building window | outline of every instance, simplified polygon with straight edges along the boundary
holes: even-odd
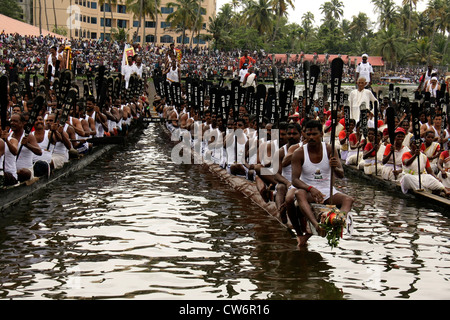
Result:
[[[111,27],[111,20],[110,18],[106,18],[106,23],[104,23],[104,18],[99,19],[101,20],[100,24],[103,28],[103,26],[110,27]]]
[[[91,24],[97,24],[97,17],[91,17]]]
[[[95,2],[91,2],[91,9],[97,9],[97,3]]]
[[[167,7],[161,7],[161,13],[164,14],[169,14],[174,12],[174,8],[170,7],[171,8]]]
[[[161,24],[161,28],[169,28],[171,27],[171,23],[169,22],[162,21]]]
[[[148,42],[155,42],[154,39],[154,35],[147,35],[145,41]]]
[[[120,28],[127,28],[127,20],[123,20],[119,19],[117,21],[117,27]]]
[[[155,24],[156,25],[154,21],[146,21],[145,23],[145,27],[148,28],[155,28]]]
[[[173,37],[172,37],[168,35],[163,35],[165,36],[160,37],[160,42],[163,43],[173,43]]]
[[[96,32],[92,32],[91,35],[91,39],[97,39],[97,33]]]
[[[117,5],[117,12],[120,13],[121,13],[125,14],[126,12],[126,5]]]
[[[206,30],[206,23],[203,23],[202,28],[204,30]]]
[[[205,40],[200,39],[200,41],[198,38],[194,38],[193,40],[193,44],[206,44]]]
[[[107,3],[103,4],[100,8],[100,11],[103,12],[103,11],[107,12],[111,12],[111,6],[108,4]]]
[[[178,36],[180,37],[177,37],[177,43],[180,44],[182,43],[182,36]],[[189,42],[189,37],[187,37],[185,36],[184,40],[184,44],[188,44]]]
[[[100,36],[100,38],[102,41],[105,40],[105,38],[104,33],[101,33]],[[106,34],[106,39],[106,40],[110,40],[111,38],[111,34]]]
[[[140,27],[140,21],[138,21],[134,20],[133,23],[133,27]]]

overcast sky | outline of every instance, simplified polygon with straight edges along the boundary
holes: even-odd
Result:
[[[320,25],[322,23],[321,19],[324,18],[319,9],[322,4],[328,0],[293,0],[295,10],[289,9],[289,22],[295,22],[300,24],[300,20],[304,13],[311,11],[314,15],[316,25]],[[378,16],[373,11],[373,6],[370,0],[340,0],[343,4],[344,18],[351,21],[353,15],[358,15],[359,12],[365,12],[372,22],[376,22]],[[424,11],[429,0],[419,0],[417,7],[418,12]],[[231,2],[228,0],[217,0],[217,11],[219,11],[223,4]],[[401,5],[403,0],[394,0],[397,5]]]

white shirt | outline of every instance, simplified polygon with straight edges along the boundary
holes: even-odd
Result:
[[[125,88],[128,89],[129,81],[130,78],[132,73],[133,73],[133,66],[131,66],[127,64],[127,65],[122,66],[122,75],[124,76],[125,82]]]
[[[240,82],[243,83],[245,76],[248,72],[248,69],[241,69],[239,72]]]
[[[144,65],[142,63],[139,68],[136,64],[133,64],[132,69],[133,71],[131,72],[138,74],[142,79],[143,69]]]
[[[356,69],[356,73],[359,73],[359,77],[364,77],[366,80],[366,82],[370,82],[370,77],[372,73],[374,73],[372,65],[369,62],[365,63],[361,62],[357,67]]]
[[[369,109],[370,101],[374,102],[376,99],[370,90],[364,88],[361,92],[357,89],[353,89],[355,90],[352,90],[349,96],[350,110],[350,118],[355,120],[358,122],[360,119],[360,107],[363,101],[366,103],[366,108]]]

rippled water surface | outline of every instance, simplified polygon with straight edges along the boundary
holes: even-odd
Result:
[[[9,299],[249,299],[450,299],[449,219],[441,213],[412,201],[351,180],[338,181],[343,190],[357,198],[354,208],[355,229],[353,237],[345,236],[338,248],[330,249],[324,238],[312,237],[306,250],[297,250],[295,240],[278,222],[198,165],[175,165],[170,162],[170,141],[157,126],[151,124],[138,142],[102,158],[89,167],[41,192],[30,202],[17,206],[0,220],[0,298]]]

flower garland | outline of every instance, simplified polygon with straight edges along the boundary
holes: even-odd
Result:
[[[338,246],[339,242],[339,238],[342,238],[343,232],[346,222],[346,216],[345,212],[341,212],[336,208],[334,208],[325,214],[322,214],[319,225],[324,231],[329,245],[333,248]]]

